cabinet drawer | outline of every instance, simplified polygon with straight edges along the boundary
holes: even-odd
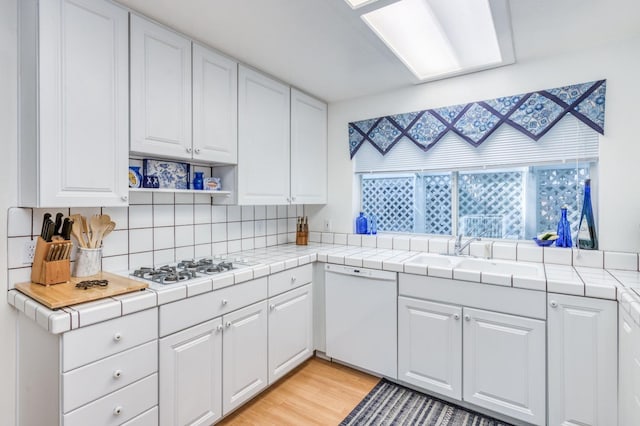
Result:
[[[66,413],[84,404],[94,400],[152,374],[157,372],[158,345],[156,340],[148,343],[63,374],[62,380],[63,384],[63,412]]]
[[[106,426],[119,425],[132,419],[147,410],[157,405],[158,401],[158,375],[154,374],[135,383],[64,415],[64,426],[71,426],[102,425]]]
[[[312,281],[312,264],[308,264],[303,266],[298,267],[278,273],[272,275],[268,277],[268,290],[269,298],[308,283]]]
[[[158,407],[156,406],[125,423],[122,424],[122,426],[158,426]]]
[[[160,306],[160,337],[165,336],[211,319],[267,298],[267,277],[254,280],[172,303]]]
[[[157,308],[148,310],[118,318],[63,334],[63,373],[67,371],[150,341],[157,338]]]

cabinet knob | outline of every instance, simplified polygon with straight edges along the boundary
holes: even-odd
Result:
[[[557,308],[558,304],[557,301],[553,300],[551,300],[550,303],[549,303],[552,308]]]
[[[219,332],[223,330],[223,325],[221,324],[219,324],[216,328],[217,331]]]
[[[271,311],[275,310],[275,306],[276,308],[275,304],[271,304],[269,307]]]
[[[228,304],[228,300],[227,299],[223,299],[221,302],[222,305],[224,306]]]
[[[287,202],[291,202],[291,200],[288,196],[286,199]]]
[[[128,200],[128,196],[127,195],[123,195],[122,197],[121,195],[121,200],[125,202]]]
[[[116,332],[113,337],[114,341],[119,342],[122,338],[122,336],[120,332]]]
[[[291,282],[294,283],[296,282],[297,278],[294,276],[291,277]]]
[[[465,321],[471,321],[471,316],[469,315],[465,315],[464,317]]]
[[[191,153],[192,152],[192,148],[191,147],[187,147],[186,150],[187,153]]]
[[[292,200],[294,202],[296,199],[296,197],[292,196],[291,198],[291,202]]]
[[[122,371],[120,370],[115,370],[113,374],[113,377],[117,379],[121,377],[122,375]]]
[[[453,315],[453,317],[455,320],[459,320],[460,319],[460,315],[457,313]]]
[[[228,322],[227,321],[225,325],[227,328],[231,327],[232,323],[229,321]]]
[[[118,406],[114,408],[113,413],[115,415],[120,415],[122,412],[123,408],[120,406]]]
[[[200,154],[200,150],[201,152],[200,148],[195,148],[194,152],[196,153],[194,154]]]

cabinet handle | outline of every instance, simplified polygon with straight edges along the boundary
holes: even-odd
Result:
[[[228,300],[224,299],[221,301],[222,306],[223,305],[224,306],[228,304]]]
[[[296,282],[297,278],[294,276],[291,277],[291,282],[294,283]]]
[[[558,304],[557,301],[553,300],[550,301],[550,306],[553,308],[557,308]]]
[[[293,203],[296,199],[296,197],[292,196],[291,199],[291,200]]]
[[[115,415],[120,415],[122,412],[123,408],[120,406],[118,406],[114,408],[113,413]]]
[[[287,202],[291,202],[291,200],[288,196],[286,199]]]
[[[121,377],[122,373],[122,371],[120,370],[115,370],[113,374],[113,377],[117,379]]]
[[[470,315],[465,315],[464,318],[466,321],[471,321],[471,319]]]
[[[275,310],[275,306],[276,308],[275,304],[271,304],[269,307],[271,311]]]
[[[200,148],[195,148],[194,152],[196,153],[194,154],[200,154]]]
[[[231,327],[232,323],[229,321],[228,322],[227,321],[225,325],[227,328]]]
[[[122,197],[121,195],[121,200],[125,202],[128,200],[128,196],[127,195],[123,195]]]
[[[223,325],[221,324],[219,324],[216,328],[217,331],[220,332],[223,330]]]
[[[455,320],[459,320],[460,319],[460,315],[457,313],[453,315],[453,317]]]
[[[192,152],[192,148],[191,147],[187,147],[186,150],[187,153],[191,153]]]
[[[116,332],[113,337],[114,341],[119,342],[121,340],[122,336],[120,332]]]

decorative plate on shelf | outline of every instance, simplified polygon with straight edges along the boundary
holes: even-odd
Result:
[[[157,177],[159,182],[159,188],[180,189],[189,189],[190,175],[190,166],[188,163],[184,163],[159,160],[144,159],[143,164],[144,176],[152,175]]]

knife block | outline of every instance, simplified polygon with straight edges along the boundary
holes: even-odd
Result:
[[[32,267],[31,277],[31,281],[35,283],[48,286],[49,285],[64,283],[70,281],[70,258],[54,261],[46,261],[46,256],[50,251],[52,246],[61,243],[56,241],[50,242],[46,242],[42,237],[38,236]]]

